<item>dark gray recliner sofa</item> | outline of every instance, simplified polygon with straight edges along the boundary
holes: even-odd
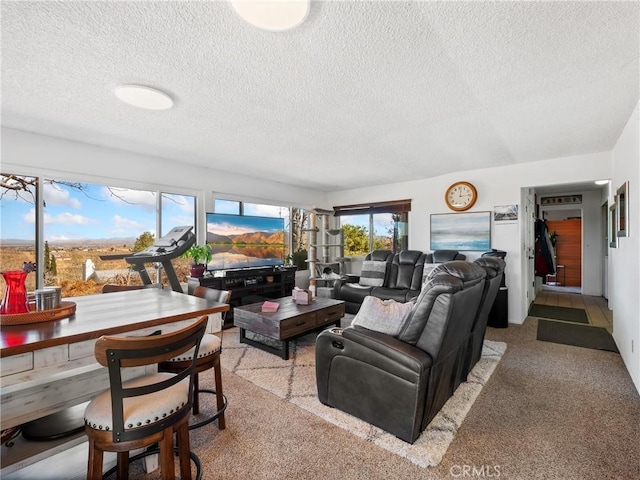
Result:
[[[365,297],[371,295],[375,286],[364,282],[360,282],[361,278],[353,275],[340,279],[334,283],[334,298],[345,301],[345,311],[348,313],[357,313]],[[374,250],[365,257],[364,261],[384,262],[386,266],[384,277],[382,280],[383,285],[388,284],[391,269],[389,268],[394,256],[393,252],[389,250]]]
[[[506,266],[505,261],[500,258],[487,256],[478,258],[473,262],[485,270],[486,274],[485,285],[485,291],[470,333],[468,339],[467,345],[464,356],[460,378],[460,382],[466,381],[469,373],[481,358],[483,345],[490,311],[496,299],[501,283],[504,270]]]
[[[345,310],[349,313],[357,313],[365,297],[370,295],[384,300],[391,299],[404,303],[418,297],[422,286],[424,265],[426,260],[426,254],[416,250],[405,250],[395,254],[387,250],[376,250],[365,258],[365,262],[369,260],[386,262],[386,268],[384,280],[380,286],[361,285],[362,279],[358,283],[350,282],[337,282],[335,286],[335,298],[345,301]]]
[[[464,261],[454,261],[444,265],[441,271],[434,274],[423,288],[409,316],[397,337],[377,332],[358,326],[347,327],[340,333],[330,330],[323,331],[316,340],[316,375],[319,399],[323,404],[337,408],[377,426],[412,444],[450,397],[453,391],[459,352],[463,341],[467,340],[470,327],[474,320],[484,289],[486,273],[480,266]]]

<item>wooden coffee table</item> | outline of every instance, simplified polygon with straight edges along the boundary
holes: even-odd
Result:
[[[280,304],[277,312],[267,313],[261,311],[263,302],[238,307],[234,307],[234,324],[240,328],[240,342],[251,345],[255,347],[280,356],[286,361],[289,357],[289,341],[310,332],[327,326],[334,325],[340,326],[340,319],[345,315],[344,301],[325,298],[316,298],[308,305],[298,305],[293,302],[291,297],[284,297],[273,300],[269,300]],[[267,341],[280,343],[281,349],[245,336],[247,331],[257,334],[258,339],[262,336]]]

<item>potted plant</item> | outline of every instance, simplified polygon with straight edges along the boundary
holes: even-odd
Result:
[[[212,258],[212,253],[210,247],[207,245],[200,245],[194,244],[181,255],[182,258],[191,258],[190,276],[196,278],[202,277],[206,269],[206,264],[210,262]]]

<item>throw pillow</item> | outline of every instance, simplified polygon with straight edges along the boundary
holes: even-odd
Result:
[[[373,296],[365,297],[360,309],[352,321],[352,325],[358,325],[365,328],[395,337],[399,334],[416,302],[401,303],[391,299],[387,300],[382,300]]]
[[[373,286],[382,286],[384,283],[387,262],[381,261],[372,261],[368,260],[363,262],[359,283],[362,285]]]

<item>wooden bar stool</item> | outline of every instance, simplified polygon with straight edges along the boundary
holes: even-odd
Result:
[[[108,367],[110,384],[110,389],[96,397],[90,402],[85,411],[85,431],[89,440],[89,450],[87,480],[101,480],[103,473],[103,455],[104,451],[117,452],[117,469],[118,479],[128,479],[129,451],[158,444],[162,480],[175,479],[173,436],[177,434],[177,449],[180,465],[180,476],[182,480],[191,479],[190,458],[194,458],[197,467],[200,461],[190,450],[188,422],[192,405],[196,362],[185,363],[185,368],[174,373],[157,373],[122,382],[122,369],[156,364],[192,349],[197,353],[208,322],[208,316],[203,316],[191,325],[180,330],[163,335],[140,337],[103,336],[96,342],[95,357],[101,365]]]
[[[224,413],[227,407],[227,400],[223,393],[220,358],[221,350],[221,340],[218,336],[206,333],[203,337],[196,362],[196,370],[194,382],[195,390],[193,405],[193,415],[198,415],[200,411],[200,403],[199,399],[200,393],[208,393],[216,395],[217,410],[199,422],[189,425],[190,430],[204,426],[218,419],[218,424],[220,431],[226,428]],[[194,295],[203,298],[221,303],[229,303],[232,291],[218,290],[200,286],[194,290]],[[159,364],[159,371],[172,373],[182,368],[193,360],[193,350]],[[199,389],[199,373],[210,369],[214,370],[215,389]],[[224,323],[224,315],[221,322]]]

